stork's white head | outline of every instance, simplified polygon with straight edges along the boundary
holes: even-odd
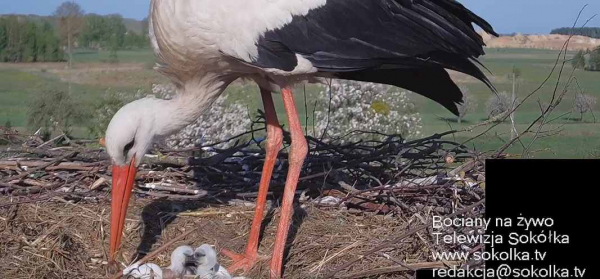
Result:
[[[149,97],[137,100],[126,105],[117,112],[109,124],[105,137],[105,146],[113,164],[111,216],[111,237],[110,256],[113,261],[119,247],[127,209],[133,186],[137,169],[147,151],[155,140],[175,133],[197,120],[211,105],[233,79],[220,79],[221,75],[210,75],[206,74],[196,80],[189,81],[177,89],[177,94],[172,100],[166,100]]]
[[[119,247],[126,213],[134,182],[137,169],[143,157],[164,125],[164,121],[157,121],[161,116],[156,112],[165,107],[166,101],[154,98],[144,98],[130,103],[121,108],[114,116],[110,123],[106,132],[105,143],[106,149],[112,161],[112,184],[110,256],[113,261]]]
[[[160,105],[165,101],[155,98],[147,97],[132,102],[122,107],[114,116],[109,124],[106,134],[105,141],[107,152],[111,159],[113,164],[120,166],[129,165],[134,158],[136,168],[141,162],[141,160],[155,139],[157,133],[156,120],[156,112],[160,110]]]

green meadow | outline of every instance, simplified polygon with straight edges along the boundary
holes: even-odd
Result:
[[[118,63],[110,64],[110,53],[101,51],[79,51],[74,56],[74,69],[67,69],[65,63],[13,64],[0,64],[0,126],[8,122],[14,127],[26,132],[28,110],[32,99],[50,89],[71,90],[73,96],[84,108],[98,102],[106,92],[125,92],[132,95],[139,90],[150,92],[152,83],[165,83],[169,81],[151,69],[154,59],[151,50],[141,51],[118,51]],[[557,61],[558,51],[519,49],[489,49],[481,61],[489,71],[488,75],[499,92],[513,90],[510,75],[514,66],[520,70],[521,76],[517,81],[517,96],[521,100],[539,87],[538,92],[525,101],[514,117],[519,132],[525,130],[530,123],[540,116],[540,105],[548,102],[557,87],[560,95],[573,71],[570,62],[566,63],[560,75],[562,59],[550,75]],[[526,146],[532,151],[535,158],[590,158],[600,156],[600,124],[594,122],[592,114],[585,115],[583,121],[579,121],[579,114],[572,111],[575,93],[579,90],[600,99],[600,72],[587,72],[579,70],[574,72],[578,86],[573,83],[569,88],[561,104],[548,119],[553,120],[542,130],[553,130],[555,135],[538,139],[531,145],[532,136],[524,136],[521,142],[512,146],[507,152],[518,157]],[[467,88],[477,104],[475,111],[467,115],[462,123],[458,124],[455,117],[436,103],[417,95],[412,95],[412,100],[416,103],[423,120],[422,135],[426,136],[451,130],[460,130],[486,120],[486,102],[493,94],[483,83],[461,75],[453,75],[459,84]],[[480,127],[470,131],[458,133],[448,137],[481,151],[496,150],[510,139],[510,123],[501,123],[485,134],[473,139],[491,126]],[[228,101],[241,101],[253,112],[262,107],[256,85],[237,82],[227,89]],[[309,127],[312,123],[314,98],[323,88],[313,85],[296,87],[296,100],[301,120]],[[74,130],[76,136],[84,138],[91,136],[85,131],[86,120]],[[280,121],[286,123],[280,96],[275,95]],[[597,104],[594,112],[600,123],[600,104]],[[567,60],[574,54],[568,53]]]

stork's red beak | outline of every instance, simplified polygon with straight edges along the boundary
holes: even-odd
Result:
[[[134,156],[129,165],[121,166],[113,165],[112,176],[112,190],[111,213],[110,242],[110,261],[115,261],[116,253],[120,246],[125,220],[126,214],[134,183],[137,170],[135,163],[135,156]]]

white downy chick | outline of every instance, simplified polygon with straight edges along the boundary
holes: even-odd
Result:
[[[180,278],[186,275],[194,274],[195,270],[189,266],[191,262],[195,265],[194,251],[192,247],[185,245],[177,247],[172,253],[171,256],[171,262],[168,268],[170,272],[169,277],[176,278]]]
[[[247,279],[244,277],[232,277],[226,269],[220,265],[217,261],[217,254],[210,244],[203,244],[195,250],[194,257],[195,255],[197,266],[196,273],[197,279]]]
[[[123,270],[123,275],[126,276],[138,279],[163,279],[163,271],[158,265],[151,263],[140,265],[137,262]]]
[[[193,247],[187,246],[178,246],[171,254],[171,262],[169,267],[164,270],[161,269],[158,265],[151,263],[141,265],[137,262],[127,268],[123,271],[123,275],[138,279],[172,279],[183,278],[184,275],[191,275],[195,274],[195,260]],[[191,263],[193,267],[189,267]]]

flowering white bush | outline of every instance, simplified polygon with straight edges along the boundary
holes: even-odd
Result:
[[[176,93],[176,88],[171,84],[152,84],[152,96],[153,94],[156,98],[165,99],[171,99]]]
[[[421,119],[414,105],[410,100],[407,92],[395,87],[372,83],[360,83],[362,82],[336,80],[319,94],[319,103],[315,115],[316,119],[315,128],[317,135],[325,134],[325,139],[336,140],[343,142],[365,139],[374,139],[381,140],[384,136],[373,134],[366,135],[361,133],[347,136],[350,132],[357,131],[375,132],[386,134],[399,134],[406,138],[419,136],[421,127]]]
[[[504,115],[512,110],[513,104],[512,98],[508,92],[501,92],[497,94],[490,97],[487,102],[486,105],[487,116],[491,119],[500,115]]]
[[[576,112],[580,113],[580,117],[579,121],[583,121],[583,115],[588,112],[593,112],[595,106],[597,101],[595,97],[593,96],[581,93],[577,93],[575,96],[574,103],[574,108]]]
[[[227,96],[221,95],[213,104],[208,112],[176,134],[169,137],[166,142],[169,147],[174,148],[184,148],[202,144],[203,145],[215,143],[219,142],[248,131],[252,122],[249,116],[247,108],[239,102],[226,105]],[[232,146],[235,142],[229,141],[215,146],[219,148],[224,148]]]

